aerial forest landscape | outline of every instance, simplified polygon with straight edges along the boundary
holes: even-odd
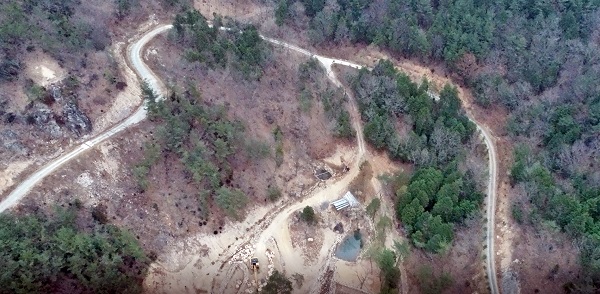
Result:
[[[0,293],[404,293],[600,293],[600,2],[587,0],[547,1],[393,0],[0,0]]]

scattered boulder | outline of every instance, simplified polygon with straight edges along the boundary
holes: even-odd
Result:
[[[88,172],[84,172],[77,177],[75,181],[80,185],[85,188],[87,188],[91,185],[92,185],[94,181]]]
[[[16,140],[18,139],[18,135],[13,131],[9,129],[0,132],[0,138],[4,139],[3,140],[3,141],[12,140]]]
[[[13,141],[11,142],[4,142],[4,144],[3,144],[6,149],[16,154],[23,155],[27,154],[28,152],[28,148],[26,147],[21,143],[17,141]]]
[[[17,118],[17,116],[13,113],[9,113],[11,112],[7,113],[6,113],[5,117],[4,122],[8,124],[12,124]]]
[[[1,100],[0,101],[0,116],[2,116],[6,113],[5,109],[7,109],[7,107],[8,101],[5,99]],[[0,96],[1,99],[3,97],[1,96]]]
[[[32,113],[27,116],[27,121],[28,123],[36,126],[41,129],[45,129],[46,125],[53,117],[52,111],[45,105],[41,104],[36,104],[35,109]]]
[[[264,117],[267,123],[271,125],[272,124],[276,121],[275,120],[274,118],[270,113],[266,112],[265,111],[265,115]]]
[[[52,86],[51,84],[49,91],[54,101],[59,102],[62,100],[63,96],[62,97],[62,92],[59,86],[53,84]]]
[[[47,129],[49,132],[52,138],[58,138],[62,136],[62,132],[59,125],[57,124],[56,120],[52,119],[54,120],[49,121],[47,125]]]
[[[72,132],[79,136],[84,133],[89,133],[92,129],[91,120],[80,110],[75,102],[71,101],[66,104],[63,108],[63,117],[66,127]]]
[[[12,81],[16,79],[18,77],[21,66],[20,62],[14,59],[9,59],[5,57],[0,61],[0,80],[7,81]]]
[[[35,125],[39,129],[44,131],[50,134],[54,138],[58,138],[62,136],[62,131],[56,120],[57,118],[56,116],[48,106],[40,103],[36,103],[31,113],[27,116],[26,120],[28,124]]]

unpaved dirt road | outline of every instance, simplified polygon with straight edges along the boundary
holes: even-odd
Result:
[[[131,126],[141,121],[145,118],[147,113],[144,105],[142,103],[137,110],[126,119],[103,133],[83,143],[73,150],[61,156],[50,162],[31,175],[17,186],[0,204],[0,213],[15,205],[39,182],[45,177],[67,162],[103,141]],[[128,47],[128,58],[141,79],[145,80],[157,93],[162,93],[163,86],[159,79],[155,76],[143,61],[141,55],[142,48],[157,35],[171,28],[171,26],[162,26],[152,30]]]
[[[486,246],[486,269],[489,281],[489,285],[491,293],[494,294],[500,293],[498,286],[496,273],[495,260],[494,239],[495,219],[497,187],[497,170],[498,168],[496,147],[491,133],[487,127],[477,122],[474,118],[473,114],[467,109],[466,112],[468,117],[476,126],[488,150],[488,181],[487,196],[485,201],[486,209],[486,216],[487,220],[486,225],[486,238],[485,242]],[[439,96],[434,94],[434,99],[439,100]]]
[[[487,252],[486,257],[487,274],[489,278],[489,284],[492,294],[497,294],[499,291],[497,280],[495,262],[494,240],[495,236],[494,232],[495,226],[495,219],[497,184],[497,156],[496,149],[493,138],[488,129],[474,121],[478,129],[482,135],[488,150],[488,161],[489,159],[488,170],[489,178],[488,185],[488,189],[486,201],[487,232],[486,237]],[[470,117],[472,121],[474,120]]]
[[[495,218],[495,211],[497,184],[497,155],[495,145],[490,132],[487,128],[476,121],[471,112],[467,111],[467,115],[471,121],[475,124],[487,147],[489,160],[488,167],[488,188],[486,200],[486,216],[487,220],[486,229],[486,243],[487,247],[486,262],[487,273],[492,294],[499,293],[495,264],[494,238]],[[263,39],[274,44],[282,46],[306,55],[311,56],[320,61],[327,71],[330,78],[337,86],[342,87],[342,86],[330,67],[334,64],[343,65],[359,69],[364,66],[344,60],[330,58],[318,55],[297,46],[278,40],[262,36]],[[364,140],[362,137],[362,128],[358,111],[356,111],[356,104],[354,99],[350,99],[352,108],[351,115],[358,135],[359,154],[357,162],[360,162],[364,155]],[[307,198],[306,200],[289,208],[284,212],[289,212],[292,207],[297,210],[308,204]],[[433,95],[435,100],[439,100],[438,95]],[[345,177],[354,176],[350,174]],[[336,185],[344,180],[334,184]]]
[[[145,106],[142,104],[134,113],[125,120],[103,133],[85,142],[75,149],[47,164],[18,185],[0,204],[0,213],[17,204],[27,193],[36,184],[63,164],[74,158],[117,133],[143,120],[146,116]],[[357,174],[365,154],[365,145],[360,117],[354,99],[349,99],[350,103],[352,120],[357,134],[358,153],[353,167],[349,173],[326,189],[288,207],[275,217],[267,228],[260,234],[260,240],[264,241],[272,236],[277,236],[281,230],[281,226],[293,212],[298,210],[305,206],[318,204],[340,194]],[[498,293],[497,277],[495,272],[494,253],[494,227],[496,194],[497,162],[496,150],[490,132],[473,118],[472,114],[468,113],[469,118],[475,123],[483,138],[489,152],[489,169],[488,196],[486,200],[487,230],[486,240],[487,246],[486,262],[490,288],[492,293]],[[161,25],[145,34],[128,48],[128,58],[142,80],[146,80],[152,89],[159,94],[164,93],[162,83],[143,61],[141,52],[144,46],[154,37],[170,29],[173,25]],[[342,87],[331,67],[335,64],[343,65],[355,68],[360,68],[364,66],[344,60],[330,58],[318,55],[297,46],[278,40],[260,35],[264,40],[276,45],[316,58],[326,69],[329,77],[336,85]],[[281,252],[285,254],[295,254],[292,252]],[[256,244],[266,244],[266,242],[259,242]]]

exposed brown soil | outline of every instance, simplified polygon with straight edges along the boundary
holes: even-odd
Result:
[[[374,176],[373,172],[373,168],[369,162],[364,162],[360,167],[360,171],[358,175],[350,184],[348,188],[355,196],[361,203],[365,203],[367,198],[369,198],[376,194],[376,192],[371,184],[371,180]]]
[[[217,217],[201,227],[196,207],[195,192],[183,179],[181,164],[173,157],[165,156],[151,172],[152,186],[145,194],[139,194],[130,176],[131,167],[140,160],[142,144],[152,136],[153,122],[143,122],[137,127],[124,132],[109,142],[105,142],[85,156],[66,165],[39,185],[24,202],[22,210],[34,209],[42,202],[47,210],[54,204],[67,205],[77,194],[87,208],[101,203],[107,205],[107,213],[115,224],[133,229],[145,248],[159,251],[181,237],[200,232],[210,233],[229,224]],[[252,135],[263,140],[272,140],[271,132],[274,124],[283,126],[285,138],[285,161],[278,170],[273,163],[249,165],[238,170],[239,183],[256,200],[264,199],[266,185],[275,182],[291,195],[301,192],[303,188],[314,183],[310,166],[314,159],[319,159],[331,154],[338,143],[328,135],[316,130],[327,129],[319,108],[314,106],[309,114],[303,114],[295,106],[293,81],[296,67],[301,58],[275,52],[276,66],[270,66],[259,85],[244,84],[228,73],[176,67],[181,61],[176,52],[167,46],[163,39],[150,46],[159,53],[148,57],[165,81],[182,81],[184,77],[201,73],[200,89],[209,101],[228,105],[231,118],[243,118]],[[498,273],[502,275],[509,267],[517,273],[523,291],[530,293],[537,289],[543,292],[558,291],[563,283],[573,278],[578,269],[577,250],[561,233],[536,232],[531,226],[516,225],[511,217],[511,206],[518,194],[508,183],[508,170],[512,161],[512,146],[504,128],[508,112],[500,108],[484,109],[475,105],[468,89],[458,87],[464,104],[480,122],[489,127],[496,139],[499,162],[499,182],[496,239]],[[413,272],[423,263],[433,263],[436,269],[452,272],[455,282],[449,292],[457,293],[483,291],[487,281],[483,274],[483,261],[481,257],[483,232],[481,223],[475,222],[465,229],[458,229],[452,248],[445,254],[433,257],[416,250],[406,262],[413,291],[418,288]],[[28,146],[35,146],[35,161],[24,161],[25,156],[2,155],[0,170],[7,169],[15,172],[0,174],[0,195],[7,192],[9,187],[37,168],[34,163],[44,162],[74,143],[71,138],[52,141],[39,137],[31,130],[22,130],[30,136],[25,141]],[[299,33],[274,27],[270,11],[251,1],[233,1],[199,0],[194,3],[207,17],[214,11],[224,15],[244,17],[248,20],[260,22],[265,30],[297,44],[307,44],[307,38]],[[116,90],[107,90],[106,82],[101,79],[91,83],[91,70],[88,77],[82,79],[94,85],[85,91],[82,107],[94,122],[99,121],[109,106],[115,104]],[[371,65],[381,58],[390,58],[389,54],[370,46],[323,47],[318,50],[325,55],[335,56]],[[396,64],[415,79],[428,78],[439,88],[454,78],[440,65],[426,67],[412,61],[395,56]],[[19,109],[26,105],[20,86],[12,86],[0,90],[17,93],[21,100],[16,99],[12,109]],[[106,62],[106,55],[91,56],[99,71]],[[551,280],[548,274],[555,264],[560,264],[558,272]],[[277,121],[271,125],[267,123],[264,116],[270,112]],[[131,28],[144,18],[140,15],[131,20]],[[121,40],[126,40],[125,26],[120,31]]]
[[[270,19],[272,15],[272,9],[255,0],[247,0],[243,1],[235,0],[196,0],[194,3],[194,7],[207,17],[211,18],[214,12],[215,13],[225,17],[230,17],[243,23],[251,23],[258,22],[265,19]]]
[[[53,205],[67,206],[76,198],[80,200],[86,210],[101,205],[106,206],[106,213],[111,223],[131,230],[147,251],[158,255],[173,244],[199,234],[214,235],[229,229],[232,224],[213,206],[209,207],[212,213],[208,220],[198,208],[197,189],[186,179],[181,162],[175,155],[165,153],[151,170],[149,176],[150,186],[144,193],[140,193],[132,176],[131,168],[142,160],[144,143],[151,139],[157,123],[149,121],[144,121],[137,126],[127,130],[75,160],[66,164],[38,185],[17,209],[24,212],[35,210],[37,205],[44,209],[52,209]],[[233,185],[240,187],[252,200],[251,205],[266,202],[267,185],[279,185],[285,198],[299,196],[305,189],[314,185],[317,181],[314,175],[314,167],[321,163],[315,161],[332,154],[336,147],[347,143],[334,139],[330,131],[330,127],[316,96],[309,114],[300,111],[296,84],[297,65],[305,60],[289,53],[274,52],[272,58],[273,64],[268,66],[260,81],[250,82],[243,80],[228,70],[208,70],[188,64],[180,58],[180,52],[166,43],[166,39],[162,38],[149,46],[147,58],[164,81],[186,81],[185,76],[196,77],[197,86],[202,92],[203,99],[208,103],[227,106],[229,118],[241,120],[245,126],[245,136],[268,142],[272,148],[274,143],[272,131],[279,124],[284,135],[284,158],[282,166],[277,168],[272,156],[258,162],[249,161],[242,155],[233,161],[234,179]],[[263,213],[249,208],[248,213],[259,215]],[[270,124],[267,113],[274,119]],[[324,77],[322,86],[327,86]]]
[[[326,117],[318,97],[313,97],[312,106],[308,112],[303,112],[299,106],[299,96],[297,72],[300,64],[308,60],[304,57],[288,52],[273,51],[271,60],[259,82],[244,81],[234,69],[214,70],[204,68],[198,64],[189,64],[181,58],[181,51],[171,46],[164,36],[156,39],[149,47],[148,61],[153,64],[159,76],[164,77],[167,85],[184,84],[180,81],[197,79],[203,100],[210,104],[222,105],[226,107],[229,119],[243,121],[246,137],[268,143],[272,148],[271,157],[275,151],[274,130],[279,126],[283,134],[284,163],[277,168],[274,161],[270,160],[256,164],[245,162],[239,162],[239,168],[234,168],[234,177],[241,188],[257,198],[263,200],[268,184],[276,184],[291,195],[299,195],[304,187],[310,186],[315,182],[313,160],[325,158],[333,153],[337,145],[345,142],[335,139],[332,135],[330,122]],[[317,87],[323,89],[328,86],[325,76]]]
[[[481,218],[477,220],[470,221],[468,226],[455,228],[455,234],[453,243],[448,252],[437,254],[428,253],[421,250],[412,250],[405,263],[408,273],[411,286],[411,291],[416,291],[421,288],[417,276],[418,271],[425,265],[431,266],[435,275],[440,276],[443,272],[448,273],[452,277],[453,283],[444,293],[487,293],[488,280],[484,273],[484,259],[481,254],[483,247],[485,234],[483,229],[485,225]]]
[[[580,268],[579,263],[579,250],[570,237],[563,233],[546,225],[541,225],[539,230],[530,225],[509,225],[499,229],[505,232],[511,230],[512,237],[512,260],[507,268],[506,273],[514,272],[519,283],[520,289],[522,293],[560,293],[564,292],[563,285],[574,280],[578,277]]]
[[[352,288],[341,284],[337,283],[335,287],[335,293],[338,294],[357,294],[370,293],[361,290]]]

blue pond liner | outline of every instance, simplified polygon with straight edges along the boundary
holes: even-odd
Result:
[[[351,262],[355,262],[361,250],[360,245],[361,241],[353,236],[355,235],[349,235],[340,243],[336,249],[335,256],[340,259]]]

